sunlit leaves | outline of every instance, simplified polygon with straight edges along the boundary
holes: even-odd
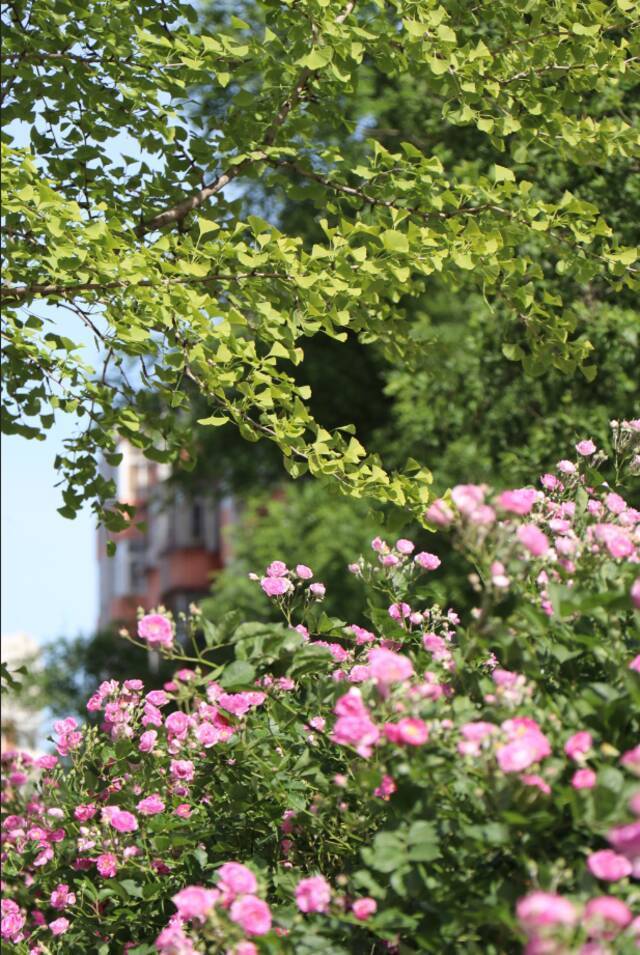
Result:
[[[343,342],[350,333],[409,366],[415,344],[405,321],[405,302],[429,292],[430,275],[454,289],[472,288],[524,330],[524,341],[504,352],[532,376],[552,368],[590,375],[588,336],[578,337],[571,304],[553,282],[581,287],[597,283],[606,295],[637,286],[637,251],[624,245],[591,199],[548,186],[544,163],[632,162],[638,153],[638,134],[624,99],[639,71],[632,6],[620,2],[615,10],[593,5],[578,16],[573,3],[533,4],[525,17],[517,3],[497,4],[479,19],[468,4],[452,9],[421,0],[408,12],[400,3],[364,9],[337,1],[254,6],[211,31],[189,3],[114,0],[106,20],[95,0],[84,0],[68,10],[43,0],[20,27],[13,8],[5,14],[6,118],[22,149],[5,151],[6,227],[3,303],[6,307],[7,431],[40,438],[59,409],[89,421],[60,462],[72,492],[64,506],[70,517],[84,495],[103,517],[111,489],[97,471],[99,453],[112,453],[123,433],[146,452],[179,459],[184,443],[180,410],[194,388],[210,403],[209,424],[233,421],[246,438],[275,440],[291,475],[309,472],[333,478],[342,492],[402,504],[419,517],[428,496],[427,475],[392,474],[338,433],[327,434],[308,412],[309,395],[290,372],[304,360],[304,338],[320,334]],[[374,138],[364,142],[359,161],[350,166],[340,142],[355,134],[342,120],[342,103],[357,96],[371,63],[389,77],[423,83],[431,109],[440,113],[443,132],[465,126],[490,143],[498,162],[473,161],[452,171],[439,143],[406,142],[396,151]],[[37,322],[43,301],[72,310],[96,340],[102,365],[87,369],[72,342],[48,338]],[[277,227],[273,210],[286,195],[307,199],[319,210],[322,236],[307,246],[303,236]],[[192,103],[204,88],[215,91],[211,115],[196,117]],[[273,201],[257,217],[251,187],[258,181]],[[620,108],[589,112],[593,96],[609,96]],[[142,408],[141,395],[153,390],[162,418]]]

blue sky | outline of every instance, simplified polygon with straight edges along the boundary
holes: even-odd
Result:
[[[64,520],[55,509],[61,505],[59,489],[55,488],[54,460],[71,428],[62,423],[52,427],[45,442],[29,441],[16,436],[2,436],[2,595],[1,634],[25,632],[41,642],[92,630],[97,617],[97,589],[94,520],[87,510],[73,521]]]
[[[2,462],[1,466],[2,488],[1,634],[25,632],[40,642],[93,631],[97,616],[97,570],[94,517],[87,508],[73,522],[62,518],[56,510],[62,504],[60,489],[55,487],[58,478],[53,466],[55,456],[63,450],[63,440],[73,434],[75,422],[71,416],[59,414],[45,441],[28,440],[19,436],[1,436]],[[38,308],[38,314],[55,319],[59,331],[78,341],[86,342],[86,337],[69,314],[48,306]],[[83,356],[90,362],[94,356],[94,349],[88,346]]]

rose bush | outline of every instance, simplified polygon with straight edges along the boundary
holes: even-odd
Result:
[[[616,489],[605,482],[606,456],[586,438],[535,486],[494,492],[484,485],[460,485],[430,507],[426,519],[449,534],[474,567],[470,579],[478,600],[468,620],[429,599],[441,560],[407,540],[373,540],[371,553],[348,568],[363,584],[363,619],[346,622],[323,614],[324,585],[313,574],[313,555],[292,570],[276,558],[252,579],[283,613],[283,625],[206,621],[195,609],[190,623],[192,649],[176,638],[172,619],[161,610],[141,617],[136,642],[147,642],[181,667],[163,689],[146,692],[141,680],[104,681],[87,703],[102,725],[80,727],[72,717],[56,723],[55,753],[34,759],[21,752],[3,756],[2,835],[3,877],[2,936],[8,950],[23,953],[83,952],[182,955],[189,953],[442,952],[604,955],[637,951],[640,860],[640,709],[640,517],[623,485],[637,476],[640,421],[617,423],[614,434]]]

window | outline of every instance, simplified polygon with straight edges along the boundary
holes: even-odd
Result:
[[[191,536],[194,541],[201,541],[203,534],[203,512],[202,505],[198,502],[194,502],[191,508]]]

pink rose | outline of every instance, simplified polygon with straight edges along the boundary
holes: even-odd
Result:
[[[615,827],[608,831],[607,836],[607,841],[620,853],[632,859],[640,855],[640,821],[630,823]]]
[[[519,900],[516,907],[516,913],[520,922],[527,931],[531,931],[543,926],[552,925],[573,925],[577,920],[577,912],[572,903],[568,900],[557,895],[540,891],[535,891]]]
[[[140,638],[146,640],[150,647],[161,647],[170,648],[173,643],[174,635],[173,626],[170,620],[166,616],[159,614],[147,614],[141,618],[138,624],[138,634]]]
[[[296,573],[299,578],[305,580],[309,579],[313,577],[313,571],[307,566],[303,564],[298,564],[296,567]]]
[[[591,439],[587,439],[579,442],[575,445],[576,450],[578,454],[584,457],[588,457],[595,453],[596,449],[596,445],[594,443]]]
[[[631,587],[630,593],[632,605],[637,609],[640,609],[640,577],[637,577]]]
[[[295,891],[296,901],[299,909],[304,913],[323,913],[327,911],[331,900],[331,888],[327,881],[321,876],[314,876],[300,881],[297,886]]]
[[[233,950],[233,955],[258,955],[258,950],[252,942],[244,940],[236,944]]]
[[[599,934],[603,929],[616,932],[627,927],[632,919],[632,913],[625,903],[615,897],[607,896],[600,896],[588,901],[584,911],[584,920],[591,934]]]
[[[535,558],[543,555],[549,550],[549,541],[545,534],[534,524],[524,524],[519,527],[517,531],[517,536],[519,540],[523,545]]]
[[[159,794],[153,794],[139,801],[136,808],[144,815],[155,815],[163,812],[165,808],[165,804],[160,797]]]
[[[391,795],[397,791],[397,787],[393,778],[388,775],[384,775],[379,786],[374,791],[373,795],[386,801],[388,801]]]
[[[188,716],[181,711],[175,711],[168,715],[165,721],[165,726],[168,732],[169,736],[174,736],[180,739],[185,739],[188,733],[192,721]]]
[[[617,515],[621,514],[626,510],[627,506],[626,501],[618,494],[613,492],[608,494],[607,494],[604,500],[607,508],[610,512]]]
[[[404,555],[408,555],[412,553],[415,548],[415,546],[413,542],[407,539],[398,539],[396,542],[395,547],[398,552]]]
[[[429,737],[429,730],[426,724],[421,719],[408,717],[402,719],[395,725],[397,736],[397,741],[403,744],[416,746],[422,745],[428,741]]]
[[[171,919],[169,923],[160,933],[155,942],[155,946],[158,952],[164,955],[175,955],[175,953],[180,953],[180,955],[197,955],[197,952],[188,936],[184,932],[179,917],[177,915]]]
[[[593,739],[590,733],[586,731],[580,731],[569,738],[565,744],[564,749],[566,754],[575,761],[576,757],[584,755],[590,751],[593,743]]]
[[[148,701],[145,706],[143,716],[141,721],[144,726],[152,725],[159,727],[163,725],[162,713],[159,709],[150,703]]]
[[[157,732],[154,730],[149,730],[141,733],[138,749],[139,747],[140,752],[149,752],[153,750],[157,739]]]
[[[368,651],[369,668],[373,678],[383,685],[387,685],[398,682],[403,682],[411,677],[415,671],[408,657],[380,647]]]
[[[138,823],[136,818],[132,813],[125,810],[117,810],[111,813],[109,820],[111,826],[118,831],[123,833],[135,831],[138,829]]]
[[[378,729],[368,716],[340,716],[335,724],[331,739],[338,744],[355,746],[357,752],[364,758],[368,758],[372,752],[372,748],[379,739],[380,734]]]
[[[584,789],[590,789],[595,786],[597,777],[595,772],[588,768],[576,770],[573,776],[571,782],[572,787],[577,790]]]
[[[422,551],[418,553],[413,560],[423,569],[431,571],[437,569],[441,564],[441,560],[435,555],[431,553]]]
[[[531,488],[519,488],[521,489],[508,490],[503,492],[498,496],[497,503],[503,510],[520,515],[526,515],[531,511],[538,498],[538,492]]]
[[[270,597],[282,596],[292,590],[293,586],[291,582],[288,578],[284,577],[266,576],[261,579],[260,584],[265,594]]]
[[[50,898],[50,904],[55,908],[64,908],[68,905],[75,904],[76,898],[75,894],[69,891],[69,884],[61,883],[52,891]]]
[[[400,559],[396,556],[392,554],[387,554],[382,557],[381,562],[384,567],[391,567],[396,566],[400,563]]]
[[[379,537],[375,537],[371,542],[372,549],[378,553],[384,553],[388,552],[388,544]]]
[[[349,691],[338,699],[334,707],[334,713],[339,716],[369,716],[368,711],[362,699],[361,691],[352,687]]]
[[[318,582],[310,585],[309,590],[310,593],[319,600],[323,598],[326,592],[326,586],[322,583]]]
[[[605,544],[611,556],[616,559],[620,559],[631,556],[635,551],[633,543],[623,532],[615,534],[611,534],[605,539]]]
[[[500,769],[504,772],[518,772],[527,768],[550,754],[551,749],[547,739],[543,734],[535,730],[527,730],[510,742],[498,749],[496,755]]]
[[[271,563],[267,568],[266,572],[267,576],[272,577],[281,577],[285,576],[289,572],[286,565],[283,561],[276,560]]]
[[[9,899],[2,899],[1,938],[16,944],[24,938],[22,931],[25,924],[25,917],[16,903]]]
[[[632,749],[623,753],[620,759],[620,764],[627,768],[636,775],[640,775],[640,744]]]
[[[488,505],[484,504],[479,506],[468,515],[468,518],[472,524],[480,526],[487,526],[493,524],[496,519],[496,513],[494,509]]]
[[[272,922],[270,909],[266,902],[252,895],[242,895],[233,902],[230,911],[230,919],[236,923],[249,935],[260,936],[268,933],[271,928]]]
[[[63,909],[70,905],[76,904],[76,895],[69,891],[69,886],[66,884],[59,884],[55,890],[51,893],[50,900],[50,904],[57,909]]]
[[[388,611],[389,615],[393,620],[400,621],[410,616],[411,612],[411,608],[406,602],[401,602],[399,603],[394,603],[389,606]]]
[[[446,642],[443,637],[433,633],[425,633],[423,635],[422,642],[425,649],[434,655],[436,659],[450,655]]]
[[[352,910],[355,917],[360,921],[365,921],[371,917],[377,910],[377,903],[372,897],[364,897],[354,901],[352,905]]]
[[[549,490],[553,490],[558,489],[562,490],[562,485],[560,481],[553,474],[545,473],[540,478],[541,483],[545,489]]]
[[[64,934],[68,929],[70,925],[69,920],[63,917],[61,917],[49,923],[49,928],[54,936],[58,936]]]
[[[427,522],[442,527],[448,526],[453,520],[453,513],[441,499],[436,499],[426,511],[424,516]]]
[[[497,731],[497,727],[492,723],[480,721],[476,721],[463,724],[460,728],[461,735],[466,739],[472,741],[481,741]]]
[[[253,895],[257,890],[258,886],[256,878],[253,872],[245,866],[236,862],[226,862],[219,868],[218,873],[220,888],[224,891],[226,895],[233,897],[237,895]]]
[[[468,485],[458,485],[453,488],[450,496],[462,515],[469,515],[480,505],[484,503],[484,492],[483,488],[477,485],[470,484]]]
[[[171,776],[176,779],[187,781],[193,780],[195,773],[194,765],[192,761],[188,760],[171,760],[170,767]]]
[[[194,885],[186,887],[173,896],[172,900],[177,908],[180,918],[187,920],[195,919],[199,921],[204,921],[209,913],[214,907],[220,895],[217,890]]]
[[[95,816],[97,810],[94,804],[78,805],[74,810],[74,816],[77,820],[82,822],[87,821]]]
[[[106,878],[110,878],[115,877],[117,870],[117,857],[112,853],[104,853],[97,858],[96,865],[98,871],[100,875]]]
[[[348,676],[349,682],[356,683],[364,682],[372,678],[371,670],[368,666],[362,665],[354,665]]]
[[[632,870],[632,865],[626,857],[618,854],[612,850],[606,849],[594,853],[589,856],[587,860],[587,865],[591,873],[597,878],[606,881],[617,881],[631,874]]]

